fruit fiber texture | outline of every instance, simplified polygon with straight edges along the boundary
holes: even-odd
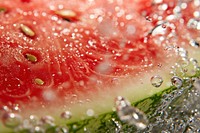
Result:
[[[200,56],[199,52],[200,32],[200,3],[196,0],[186,0],[182,2],[174,0],[156,0],[152,1],[142,0],[107,0],[103,1],[83,0],[41,0],[0,0],[0,108],[8,107],[10,111],[19,113],[24,119],[33,114],[39,117],[50,115],[56,119],[57,123],[64,123],[82,120],[89,117],[110,112],[114,106],[114,99],[118,96],[124,96],[134,103],[151,96],[168,88],[173,84],[177,87],[175,81],[171,83],[171,76],[178,76],[181,78],[187,78],[195,75],[199,69],[198,62]],[[69,111],[73,114],[71,120],[61,120],[60,115],[63,111]],[[5,123],[4,116],[2,116],[3,122]]]

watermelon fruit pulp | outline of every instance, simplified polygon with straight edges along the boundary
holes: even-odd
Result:
[[[161,2],[145,1],[108,1],[104,2],[84,1],[71,2],[61,1],[17,1],[11,4],[12,1],[7,0],[1,2],[1,55],[1,86],[1,106],[9,106],[9,108],[21,108],[19,112],[25,118],[35,113],[38,117],[48,114],[56,118],[64,111],[68,110],[72,112],[73,117],[66,122],[76,121],[111,111],[112,109],[115,97],[120,95],[128,98],[131,102],[135,102],[150,96],[171,86],[171,77],[170,73],[172,65],[176,63],[183,65],[184,69],[177,67],[181,71],[173,74],[183,77],[193,76],[195,72],[189,71],[191,66],[186,63],[193,57],[198,58],[199,54],[196,47],[199,41],[198,16],[194,14],[198,11],[198,5],[193,2],[184,3],[188,6],[179,7],[177,1],[165,1]],[[187,57],[186,48],[191,56]],[[192,12],[187,12],[188,7]],[[151,81],[155,82],[153,87]],[[180,14],[178,11],[180,7]]]

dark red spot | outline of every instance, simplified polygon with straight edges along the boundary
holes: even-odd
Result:
[[[31,0],[21,0],[21,2],[27,3],[31,2]]]

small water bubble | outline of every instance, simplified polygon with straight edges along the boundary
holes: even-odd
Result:
[[[117,85],[115,84],[119,84],[119,79],[117,78],[112,78],[111,81],[111,83]]]
[[[92,109],[88,109],[86,112],[87,115],[90,116],[94,116],[94,110]]]
[[[150,34],[153,36],[160,35],[164,35],[166,33],[167,23],[164,23],[160,24],[156,26],[151,30]]]
[[[113,118],[112,117],[113,124],[114,122],[116,129],[115,127],[115,131],[116,133],[120,132],[120,131],[122,127],[122,124],[121,126],[120,121],[118,121]]]
[[[191,65],[198,66],[198,61],[196,59],[192,58],[190,58],[190,62],[193,64]]]
[[[39,126],[37,126],[33,128],[32,131],[34,133],[45,133],[45,129]]]
[[[163,81],[162,77],[158,75],[154,76],[152,76],[150,80],[152,85],[155,87],[160,87],[162,85]]]
[[[167,4],[163,4],[159,6],[158,9],[163,11],[167,10],[168,6]]]
[[[30,115],[29,118],[29,123],[32,125],[37,125],[39,121],[39,118],[38,117],[34,115]]]
[[[180,88],[181,87],[183,83],[182,79],[176,76],[173,76],[171,79],[171,81],[172,85],[173,85],[178,88]]]
[[[61,114],[61,118],[66,119],[70,119],[72,117],[72,113],[70,111],[66,111],[62,113]]]
[[[189,42],[191,46],[198,48],[200,44],[196,41],[194,40],[192,40]]]
[[[1,107],[0,108],[0,118],[2,118],[5,113],[7,113],[11,112],[10,108],[7,106],[3,106]]]
[[[181,58],[181,60],[179,62],[180,67],[184,67],[183,68],[188,66],[189,64],[189,60],[186,58],[185,57]]]
[[[159,4],[163,2],[163,0],[153,0],[154,5],[155,4]]]
[[[199,18],[200,16],[200,11],[195,11],[194,10],[193,15],[195,18]]]
[[[145,18],[147,21],[152,22],[152,17],[148,16],[145,17]]]
[[[187,58],[188,56],[188,51],[183,48],[177,48],[177,51],[175,52],[179,53],[177,54],[184,58]]]
[[[118,116],[121,121],[126,122],[130,125],[135,125],[138,129],[142,130],[146,128],[148,124],[148,121],[146,116],[143,112],[136,108],[130,105],[129,101],[128,101],[124,98],[120,96],[118,96],[115,101],[116,105],[116,109]]]
[[[194,87],[199,91],[200,91],[200,79],[196,79],[194,83],[193,84]]]
[[[18,104],[14,104],[12,108],[12,112],[20,112],[21,110]]]
[[[65,127],[57,127],[56,129],[56,133],[68,133],[68,129]]]
[[[189,20],[187,24],[187,27],[190,28],[200,30],[200,21],[196,19],[193,18]]]
[[[22,120],[21,116],[17,114],[13,113],[5,113],[3,116],[2,120],[5,126],[13,128],[19,126],[21,124]]]
[[[51,116],[45,116],[41,118],[41,121],[43,125],[48,124],[46,125],[54,126],[55,125],[54,122],[54,118]]]

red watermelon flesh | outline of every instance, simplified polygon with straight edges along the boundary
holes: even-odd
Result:
[[[195,49],[190,46],[191,39],[198,44],[200,40],[199,36],[200,32],[199,27],[193,25],[188,26],[193,17],[199,23],[199,17],[193,13],[199,10],[194,2],[187,2],[187,6],[182,5],[181,10],[177,7],[178,1],[173,0],[160,2],[141,0],[143,1],[131,0],[116,1],[108,0],[104,1],[82,0],[73,1],[57,0],[14,0],[0,0],[0,35],[0,106],[20,106],[22,112],[26,112],[29,116],[33,112],[47,112],[51,114],[67,109],[68,111],[75,107],[77,113],[84,108],[100,106],[100,112],[105,112],[111,108],[106,109],[113,101],[117,95],[128,95],[130,99],[137,100],[153,94],[170,86],[167,80],[165,86],[158,89],[154,87],[150,86],[150,77],[159,74],[168,73],[170,66],[174,64],[179,58],[175,51],[183,47],[191,51]],[[198,52],[193,52],[194,56],[198,55]],[[28,112],[23,110],[28,110],[33,109],[37,109]],[[63,14],[62,10],[70,14]]]

